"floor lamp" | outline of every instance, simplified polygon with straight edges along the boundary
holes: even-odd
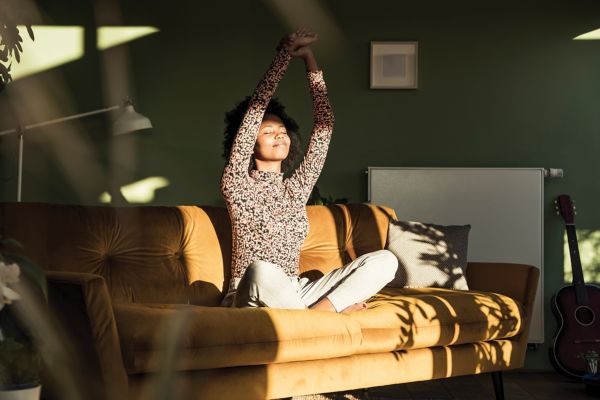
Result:
[[[131,101],[126,100],[123,104],[69,116],[16,128],[0,132],[0,136],[15,133],[19,134],[18,171],[17,201],[21,202],[22,175],[23,153],[23,140],[24,132],[36,128],[41,127],[98,114],[104,113],[119,109],[123,110],[113,124],[113,135],[119,135],[143,129],[152,128],[151,121],[146,117],[136,112]]]

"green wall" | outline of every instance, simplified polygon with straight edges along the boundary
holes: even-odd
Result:
[[[600,170],[597,163],[600,146],[600,41],[572,41],[573,37],[600,27],[600,2],[589,0],[483,2],[479,1],[306,1],[285,20],[269,1],[168,2],[138,0],[122,5],[123,24],[157,26],[161,32],[127,44],[131,77],[129,91],[139,110],[153,119],[154,130],[134,138],[119,138],[117,145],[137,154],[126,173],[116,172],[117,179],[128,181],[156,175],[169,178],[171,185],[158,191],[153,204],[222,204],[218,184],[223,165],[221,150],[224,111],[253,90],[269,63],[278,40],[291,24],[305,23],[319,31],[323,40],[313,48],[326,77],[337,121],[327,163],[318,183],[322,193],[356,202],[366,201],[366,166],[555,167],[565,169],[565,179],[546,181],[545,260],[545,303],[563,283],[562,221],[553,214],[552,201],[558,193],[568,193],[578,202],[578,228],[599,230]],[[72,129],[85,149],[59,138],[61,131],[31,133],[27,143],[23,200],[93,204],[107,185],[109,139],[103,119],[91,119]],[[63,113],[86,111],[107,104],[99,63],[102,55],[95,51],[93,29],[87,29],[85,58],[16,83],[0,96],[0,129],[14,126],[14,95],[40,80]],[[369,90],[369,52],[371,40],[419,40],[419,90]],[[294,61],[277,94],[300,123],[305,143],[311,127],[310,100],[301,62]],[[81,25],[94,28],[94,10],[91,4],[53,1],[41,6],[49,23]],[[16,186],[14,153],[17,144],[13,137],[2,140],[1,200],[13,200]],[[549,368],[546,346],[528,354],[527,366],[534,369]],[[555,327],[554,318],[546,306],[546,342],[551,340]],[[80,165],[82,177],[72,178],[64,165]],[[85,166],[88,162],[98,167],[94,171]]]

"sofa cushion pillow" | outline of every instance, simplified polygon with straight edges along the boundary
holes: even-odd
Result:
[[[470,229],[470,225],[447,226],[416,222],[408,222],[392,220],[389,225],[386,248],[395,254],[399,262],[398,269],[395,278],[387,286],[413,288],[436,287],[468,290],[466,279],[468,236]]]

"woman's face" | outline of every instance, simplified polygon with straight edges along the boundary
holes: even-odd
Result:
[[[282,121],[278,116],[266,113],[260,126],[258,135],[254,150],[254,157],[259,160],[266,161],[282,161],[288,156],[290,145],[290,137],[288,136],[286,128]]]

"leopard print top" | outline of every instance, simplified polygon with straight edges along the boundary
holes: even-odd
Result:
[[[255,170],[248,171],[259,129],[268,104],[291,59],[286,49],[280,49],[262,81],[257,86],[234,141],[229,160],[225,167],[221,181],[221,190],[227,206],[232,225],[232,257],[230,290],[235,290],[236,284],[253,261],[262,260],[278,264],[289,277],[298,276],[300,249],[308,233],[308,221],[305,205],[324,165],[332,132],[334,119],[328,98],[322,71],[308,72],[308,80],[313,102],[314,125],[307,151],[301,163],[290,178],[283,179],[283,173]]]

